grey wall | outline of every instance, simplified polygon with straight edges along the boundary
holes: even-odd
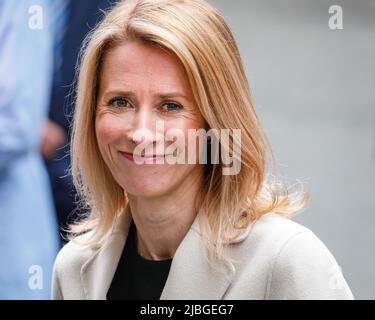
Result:
[[[299,178],[308,184],[312,199],[308,207],[296,220],[312,229],[328,247],[337,259],[356,298],[375,299],[375,90],[375,0],[330,1],[316,0],[245,0],[211,0],[213,4],[221,10],[229,23],[238,42],[258,111],[275,152],[281,172],[289,182]],[[342,5],[344,30],[329,30],[328,25],[328,7],[333,4]]]

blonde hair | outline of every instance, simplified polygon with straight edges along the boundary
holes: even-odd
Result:
[[[204,0],[131,0],[120,2],[107,14],[102,22],[89,36],[84,47],[78,80],[77,96],[72,135],[71,152],[73,182],[82,201],[89,213],[83,220],[71,227],[73,235],[89,230],[93,230],[93,236],[90,241],[90,245],[97,246],[114,225],[128,203],[125,192],[112,176],[100,153],[95,136],[95,109],[100,69],[104,53],[110,48],[130,39],[136,39],[148,44],[163,47],[176,55],[184,67],[200,112],[210,128],[218,129],[235,128],[241,130],[241,172],[236,175],[222,175],[222,164],[206,165],[205,178],[197,210],[202,214],[201,230],[205,236],[201,238],[205,245],[210,262],[232,262],[225,250],[225,242],[236,237],[255,220],[266,213],[272,212],[289,216],[303,209],[309,197],[305,190],[290,192],[288,185],[277,178],[266,179],[267,168],[276,178],[275,160],[269,144],[264,134],[255,111],[247,80],[236,43],[230,30],[220,13]]]

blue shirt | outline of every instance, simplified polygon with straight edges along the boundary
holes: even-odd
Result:
[[[0,299],[50,299],[50,284],[53,262],[58,249],[57,227],[46,172],[39,151],[42,124],[46,118],[52,78],[53,64],[53,30],[51,22],[53,15],[50,11],[50,0],[0,0]],[[32,29],[41,16],[42,29]]]

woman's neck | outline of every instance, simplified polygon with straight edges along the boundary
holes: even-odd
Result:
[[[161,260],[173,258],[175,252],[193,223],[197,215],[196,208],[196,198],[200,190],[202,181],[200,176],[191,175],[182,184],[166,195],[160,197],[154,198],[136,197],[128,195],[130,207],[133,219],[137,229],[137,235],[138,251],[140,255],[149,260]]]

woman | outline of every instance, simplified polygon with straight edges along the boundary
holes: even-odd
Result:
[[[286,186],[265,179],[267,158],[271,154],[254,109],[247,81],[235,41],[222,16],[203,0],[137,0],[121,2],[111,10],[91,36],[85,48],[78,81],[77,101],[72,138],[72,172],[75,184],[89,213],[84,220],[72,227],[74,239],[60,251],[55,263],[53,293],[53,299],[350,299],[352,295],[332,255],[310,230],[291,221],[288,217],[302,209],[308,199],[305,191],[290,193]],[[191,140],[190,132],[208,133],[206,144],[197,133]]]

